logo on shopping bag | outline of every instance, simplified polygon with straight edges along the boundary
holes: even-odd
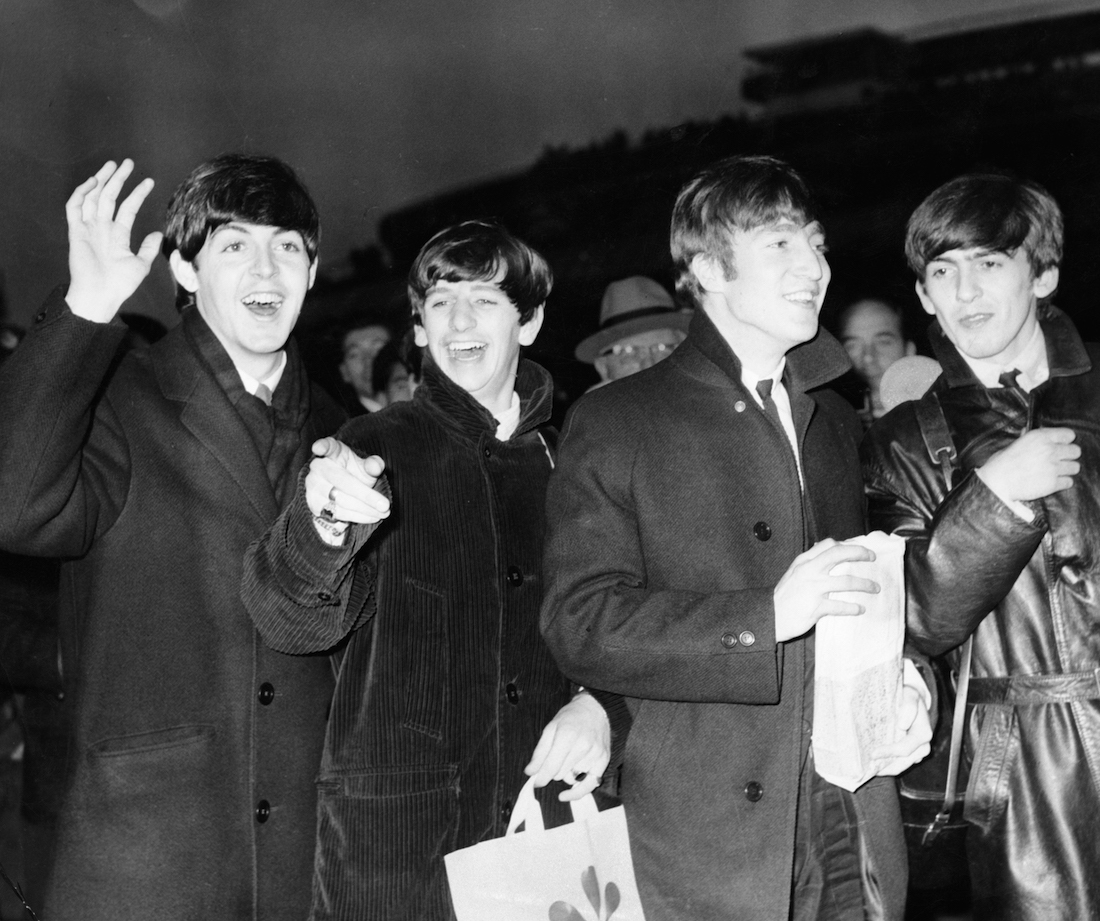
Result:
[[[598,878],[594,866],[589,866],[581,874],[582,887],[588,900],[596,914],[596,921],[609,921],[619,906],[621,898],[619,888],[613,881],[606,885],[602,902]],[[548,913],[549,921],[589,921],[574,906],[564,901],[557,901],[551,905]],[[606,914],[601,914],[601,903],[606,910]]]

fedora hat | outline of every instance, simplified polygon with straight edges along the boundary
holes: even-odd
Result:
[[[677,309],[671,296],[662,285],[652,279],[642,276],[633,276],[613,282],[607,286],[601,302],[599,331],[579,342],[574,352],[578,360],[591,364],[604,349],[627,336],[656,329],[671,329],[686,332],[691,318],[691,312]]]

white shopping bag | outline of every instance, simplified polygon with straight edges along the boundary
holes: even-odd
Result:
[[[621,806],[600,812],[590,794],[572,805],[573,823],[546,830],[530,779],[520,793],[505,836],[453,852],[444,858],[457,921],[644,921],[632,864],[625,812]],[[522,822],[527,830],[515,833]]]
[[[863,605],[867,609],[859,616],[828,615],[820,619],[816,627],[815,653],[814,712],[812,743],[816,772],[830,782],[851,791],[886,769],[893,759],[883,753],[883,747],[898,740],[905,733],[896,723],[902,686],[902,656],[905,628],[904,539],[878,531],[845,542],[859,543],[873,550],[877,558],[871,563],[845,563],[832,568],[833,574],[851,573],[875,580],[880,586],[879,594],[837,593],[837,597]]]

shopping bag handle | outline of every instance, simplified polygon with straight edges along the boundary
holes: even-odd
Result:
[[[546,830],[540,806],[536,798],[533,778],[528,778],[516,799],[505,835],[515,834],[519,824],[524,824],[525,831],[540,832]],[[583,821],[595,817],[600,812],[591,793],[570,804],[573,821]]]

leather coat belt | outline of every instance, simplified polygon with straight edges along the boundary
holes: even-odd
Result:
[[[1076,700],[1100,699],[1100,668],[1089,671],[1052,675],[1036,675],[988,678],[970,678],[968,702],[977,704],[996,705],[1027,705],[1066,702]]]

